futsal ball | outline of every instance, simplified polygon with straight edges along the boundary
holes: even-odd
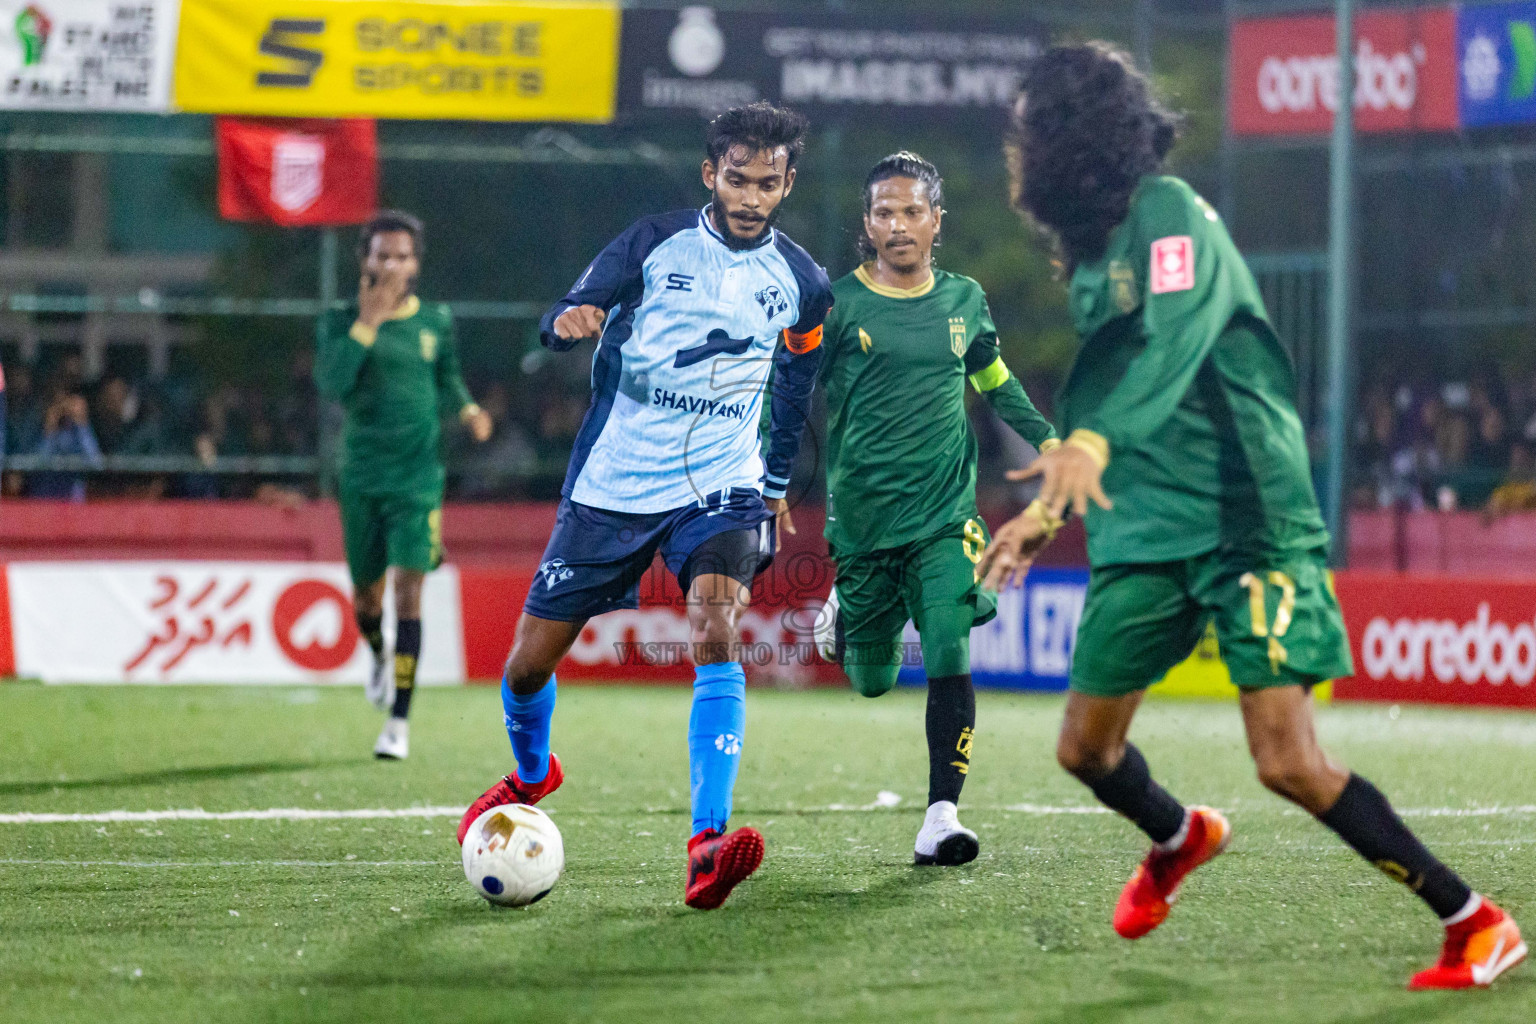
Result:
[[[529,805],[512,804],[494,807],[481,814],[466,833],[462,847],[462,862],[466,877],[479,894],[492,903],[504,906],[527,906],[547,896],[561,875],[564,864],[562,835],[547,814]]]

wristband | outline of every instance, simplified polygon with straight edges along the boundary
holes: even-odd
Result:
[[[471,402],[460,409],[459,418],[461,423],[467,423],[481,412],[481,408],[478,404]]]
[[[1059,437],[1052,436],[1043,440],[1037,447],[1037,450],[1040,455],[1044,455],[1056,450],[1062,446],[1062,442]]]
[[[1048,541],[1052,540],[1063,524],[1064,520],[1052,517],[1043,502],[1037,498],[1030,503],[1024,511],[1025,515],[1035,520],[1041,527]]]
[[[1110,457],[1109,444],[1106,438],[1095,432],[1080,428],[1073,431],[1064,444],[1082,449],[1090,455],[1102,470],[1107,467]]]

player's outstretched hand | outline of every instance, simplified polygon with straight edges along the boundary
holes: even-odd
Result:
[[[1060,519],[1068,508],[1080,516],[1086,516],[1090,499],[1107,511],[1114,506],[1103,490],[1101,481],[1103,465],[1089,450],[1076,444],[1068,443],[1038,458],[1028,467],[1006,473],[1009,480],[1020,481],[1040,476],[1042,483],[1039,499],[1053,519]]]
[[[483,443],[489,440],[493,432],[493,421],[489,413],[477,405],[467,406],[461,416],[467,426],[474,441],[478,443]]]
[[[1052,538],[1055,532],[1040,513],[1041,506],[1037,502],[999,528],[983,555],[976,569],[986,589],[996,591],[1013,587],[1022,583],[1035,556]]]
[[[359,281],[358,298],[359,309],[358,322],[376,330],[396,311],[405,300],[409,287],[409,277],[402,268],[389,268],[377,277],[365,273]]]
[[[580,340],[600,337],[606,314],[602,309],[591,305],[582,305],[570,308],[560,315],[554,322],[554,329],[557,336],[565,340]]]
[[[775,547],[781,542],[783,533],[795,536],[796,532],[787,498],[765,500],[765,504],[775,515]]]

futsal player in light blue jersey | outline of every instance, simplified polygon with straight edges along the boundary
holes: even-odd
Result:
[[[554,670],[592,615],[638,606],[639,581],[658,550],[686,596],[696,677],[689,731],[692,819],[685,901],[691,908],[714,909],[762,863],[764,837],[752,827],[726,832],[745,731],[745,678],[739,658],[739,622],[750,601],[751,584],[772,558],[779,522],[792,530],[785,494],[821,356],[821,325],[833,301],[826,272],[774,225],[780,203],[792,190],[807,125],[801,115],[762,102],[720,114],[708,127],[703,178],[713,197],[707,207],[643,218],[607,246],[541,324],[541,343],[558,352],[595,337],[592,402],[576,440],[553,533],[520,617],[503,680],[505,718],[517,766],[469,807],[459,829],[459,842],[482,811],[504,803],[536,803],[561,785],[563,768],[548,747],[556,691]],[[758,424],[771,373],[771,423],[767,453],[762,455]]]

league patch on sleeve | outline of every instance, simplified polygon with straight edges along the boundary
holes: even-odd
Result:
[[[1153,295],[1190,290],[1195,286],[1195,279],[1193,243],[1191,236],[1170,236],[1153,241],[1151,249],[1150,272],[1150,290]]]

